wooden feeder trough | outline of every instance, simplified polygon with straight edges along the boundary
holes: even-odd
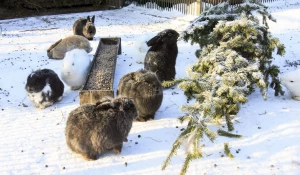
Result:
[[[117,57],[118,54],[121,54],[121,38],[100,38],[99,44],[93,59],[89,74],[88,73],[87,79],[83,88],[79,91],[80,105],[88,103],[90,104],[94,104],[102,98],[106,96],[114,97],[114,93],[113,86],[115,70]]]

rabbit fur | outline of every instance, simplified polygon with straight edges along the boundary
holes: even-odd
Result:
[[[296,100],[300,101],[300,69],[295,70],[290,72],[288,72],[280,76],[280,80],[281,84],[285,86],[287,88],[291,95],[294,100]]]
[[[178,53],[177,40],[179,36],[179,34],[174,30],[170,29],[166,29],[158,34],[147,42],[147,46],[151,46],[147,53],[145,57],[144,65],[144,69],[149,70],[156,73],[158,78],[161,82],[167,80],[172,80],[175,78],[176,70],[175,71],[176,60]]]
[[[26,92],[27,90],[27,95],[32,102],[34,103],[36,107],[43,109],[52,105],[56,102],[61,100],[64,90],[64,85],[57,75],[53,70],[47,69],[40,69],[31,73],[27,78],[27,82],[25,86]]]
[[[89,72],[91,64],[91,61],[88,54],[85,50],[81,49],[73,49],[73,50],[66,52],[65,57],[64,57],[61,69],[61,77],[64,82],[69,86],[70,86],[72,90],[76,90],[82,87],[86,81],[87,76]]]
[[[89,41],[84,37],[79,35],[72,35],[62,39],[61,39],[52,45],[47,49],[47,54],[50,59],[57,59],[59,60],[64,58],[65,57],[65,53],[69,51],[77,48],[79,49],[83,49],[88,53],[92,52],[92,48]]]
[[[138,112],[138,116],[137,121],[145,121],[154,119],[154,115],[161,105],[163,98],[163,88],[155,73],[150,71],[142,70],[137,71],[129,73],[123,76],[120,80],[117,91],[117,96],[126,96],[133,100],[136,106]]]
[[[88,16],[86,19],[82,18],[79,19],[74,22],[73,27],[73,34],[75,35],[79,35],[83,36],[89,40],[93,40],[93,36],[94,37],[96,33],[96,29],[94,24],[95,16],[91,16],[93,17],[91,18]]]
[[[137,117],[137,113],[134,102],[130,99],[126,97],[119,97],[114,99],[110,97],[105,97],[95,104],[85,104],[70,112],[66,125],[65,134],[66,138],[66,142],[69,148],[73,151],[77,153],[82,155],[85,159],[90,160],[96,160],[100,155],[108,150],[113,149],[116,154],[120,153],[122,148],[123,142],[128,142],[127,137],[131,129],[133,120]]]
[[[137,38],[134,44],[134,45],[136,49],[137,53],[135,59],[136,57],[136,63],[140,64],[144,64],[144,60],[147,52],[149,49],[148,44],[147,46],[147,41],[148,41],[154,36],[150,35],[147,35],[145,34]]]

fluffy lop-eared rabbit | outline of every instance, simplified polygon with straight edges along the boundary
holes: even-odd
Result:
[[[158,77],[158,78],[161,82],[167,80],[172,80],[175,78],[176,70],[175,71],[176,60],[178,53],[177,40],[179,36],[179,34],[174,30],[170,29],[166,29],[158,34],[147,42],[147,46],[151,46],[147,53],[145,57],[144,65],[144,69],[149,70],[156,73]]]
[[[64,82],[69,86],[71,87],[71,90],[76,90],[82,87],[86,81],[90,68],[91,64],[91,61],[86,51],[82,49],[73,49],[73,50],[66,52],[66,54],[62,62],[61,73],[61,77]]]
[[[150,71],[142,70],[137,71],[129,73],[123,76],[120,80],[117,91],[117,96],[126,96],[133,100],[135,104],[138,111],[138,116],[137,121],[145,121],[154,119],[155,114],[161,105],[163,98],[163,88],[155,73]]]
[[[31,101],[35,104],[36,107],[43,109],[52,105],[56,102],[61,100],[63,95],[64,89],[64,85],[57,75],[53,70],[48,69],[44,69],[40,70],[40,69],[31,73],[27,78],[27,82],[25,88],[27,92],[27,95]]]
[[[85,159],[90,160],[96,160],[100,155],[108,150],[113,149],[116,154],[120,153],[124,142],[128,142],[127,137],[131,129],[133,120],[137,117],[137,111],[134,102],[130,99],[126,97],[119,97],[114,99],[107,97],[105,97],[94,105],[92,104],[85,104],[72,111],[69,115],[66,125],[65,133],[66,137],[66,142],[69,148],[73,151],[77,153],[82,155]]]
[[[47,54],[50,59],[56,59],[60,60],[64,58],[66,53],[66,52],[70,51],[74,49],[83,49],[88,53],[92,52],[92,48],[89,41],[84,37],[79,35],[72,35],[62,39],[61,39],[52,45],[47,49]]]
[[[82,18],[79,19],[75,21],[75,23],[73,25],[73,34],[75,35],[79,35],[83,36],[89,40],[93,40],[93,36],[94,37],[96,33],[96,29],[94,24],[95,16],[91,16],[93,17],[91,18],[88,16],[86,19]]]
[[[280,76],[280,80],[281,84],[285,86],[288,90],[293,99],[296,100],[300,101],[300,69],[295,70],[290,72],[288,72]]]

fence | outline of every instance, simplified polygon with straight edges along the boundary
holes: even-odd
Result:
[[[170,11],[175,10],[180,12],[184,14],[194,15],[198,15],[202,12],[208,7],[210,7],[219,3],[227,1],[228,0],[132,0],[132,3],[136,5],[141,7],[153,9]],[[230,5],[237,5],[243,2],[243,0],[229,0]],[[277,0],[260,0],[260,2],[264,3],[268,2],[279,1]]]

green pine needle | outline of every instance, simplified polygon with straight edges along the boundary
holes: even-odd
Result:
[[[229,145],[228,143],[224,143],[224,151],[226,155],[230,158],[234,158],[235,157],[231,154],[230,150]]]
[[[233,123],[232,123],[230,115],[226,114],[225,115],[226,123],[229,131],[233,131],[234,129]]]
[[[219,136],[225,136],[231,138],[242,138],[242,135],[233,134],[223,130],[219,129],[217,132]]]

